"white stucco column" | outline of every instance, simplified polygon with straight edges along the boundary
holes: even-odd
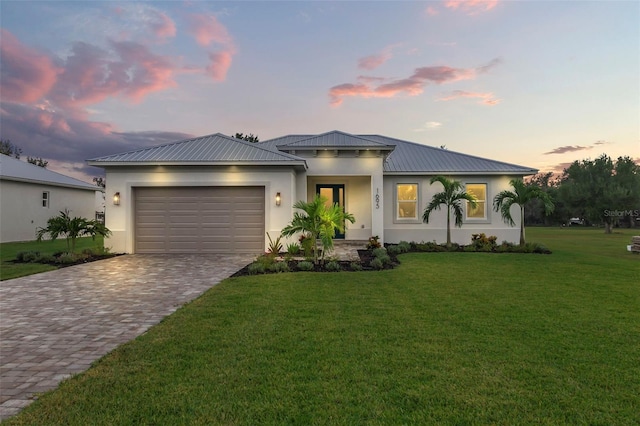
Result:
[[[372,215],[371,213],[372,221],[372,236],[379,236],[379,241],[382,245],[384,238],[384,213],[383,178],[382,171],[381,169],[379,173],[373,173],[371,176]]]

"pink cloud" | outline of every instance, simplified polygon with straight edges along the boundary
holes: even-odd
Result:
[[[426,10],[427,15],[432,16],[438,15],[439,13],[437,9],[432,6],[428,6]]]
[[[64,71],[54,89],[52,98],[56,104],[67,107],[77,107],[100,102],[111,96],[124,96],[135,102],[140,101],[148,94],[176,86],[173,77],[176,68],[168,58],[154,54],[146,47],[136,42],[119,42],[111,41],[113,52],[109,52],[96,46],[85,43],[76,43],[72,49],[72,53],[66,60],[64,64]],[[117,60],[112,59],[113,53],[117,56]]]
[[[213,42],[225,45],[231,44],[232,40],[227,31],[226,27],[218,22],[217,18],[213,15],[191,14],[188,18],[189,24],[190,26],[189,31],[201,46],[208,46]]]
[[[2,41],[0,45],[0,58],[1,68],[0,91],[5,101],[20,102],[35,102],[48,93],[55,83],[60,69],[53,64],[51,58],[40,52],[23,44],[7,30],[1,29],[0,34]]]
[[[173,37],[176,35],[176,27],[174,21],[164,13],[158,12],[156,19],[150,24],[151,29],[156,36],[162,39],[164,38]]]
[[[480,99],[479,103],[490,106],[497,105],[501,101],[495,98],[494,94],[489,92],[485,93],[477,92],[469,92],[460,90],[452,91],[449,95],[437,99],[440,101],[448,101],[457,99],[462,98],[478,98]]]
[[[212,77],[214,81],[223,81],[226,79],[226,75],[231,65],[232,59],[232,52],[228,51],[220,51],[220,52],[209,53],[210,64],[206,69],[208,75]]]
[[[412,96],[420,95],[429,83],[438,84],[450,83],[463,80],[473,79],[480,73],[486,72],[495,65],[493,60],[488,66],[476,68],[455,68],[447,66],[437,66],[417,68],[412,75],[406,78],[391,81],[378,77],[370,77],[362,76],[358,77],[359,83],[355,84],[347,83],[335,86],[329,89],[330,105],[335,106],[341,105],[344,97],[355,96],[364,98],[379,97],[393,97],[402,93]],[[484,103],[491,104],[499,101],[487,99]],[[379,81],[379,85],[373,86]]]
[[[455,10],[459,10],[469,15],[475,15],[484,12],[488,11],[497,6],[498,0],[446,0],[444,5],[448,8]]]
[[[358,68],[372,70],[378,67],[383,64],[391,58],[391,51],[383,51],[381,53],[364,57],[358,60]]]

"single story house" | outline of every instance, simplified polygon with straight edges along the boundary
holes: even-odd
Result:
[[[38,228],[45,227],[49,218],[59,215],[59,211],[69,210],[72,216],[77,216],[93,219],[96,214],[96,204],[97,194],[102,194],[102,189],[96,186],[74,178],[60,174],[6,155],[0,155],[0,242],[29,241],[35,240]]]
[[[154,147],[91,159],[88,164],[106,169],[107,226],[113,233],[108,243],[114,251],[133,253],[180,253],[199,252],[222,253],[258,253],[264,251],[268,241],[266,231],[273,239],[291,221],[296,200],[311,200],[318,192],[342,206],[357,219],[339,238],[350,240],[366,240],[372,236],[379,236],[381,241],[392,243],[402,241],[446,241],[446,213],[445,209],[433,212],[428,224],[423,223],[422,214],[434,194],[443,190],[439,183],[430,186],[432,176],[443,175],[461,181],[479,200],[475,210],[465,206],[463,228],[452,227],[452,241],[468,244],[473,233],[483,232],[511,242],[519,242],[519,222],[514,228],[505,224],[498,213],[492,212],[492,199],[500,191],[510,189],[509,180],[537,173],[535,169],[482,158],[379,135],[358,135],[337,131],[315,135],[294,134],[258,143],[233,138],[218,133]],[[516,205],[512,217],[519,218]]]

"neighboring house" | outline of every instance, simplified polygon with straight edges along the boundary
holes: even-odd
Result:
[[[218,134],[209,135],[155,147],[92,159],[88,164],[106,168],[107,226],[113,233],[109,243],[113,250],[132,253],[204,252],[219,253],[260,253],[266,248],[266,231],[274,238],[289,223],[294,212],[293,204],[299,200],[310,200],[319,193],[338,203],[357,218],[339,238],[350,240],[366,240],[371,236],[379,236],[383,242],[416,241],[446,241],[446,210],[433,212],[428,225],[422,222],[422,213],[434,194],[442,190],[439,184],[429,185],[434,175],[444,175],[461,181],[479,200],[476,210],[465,207],[463,228],[452,228],[452,241],[468,244],[472,234],[481,232],[498,237],[498,241],[519,242],[519,222],[513,228],[505,224],[498,213],[492,212],[492,199],[498,192],[510,188],[508,180],[536,173],[535,169],[481,158],[378,135],[355,135],[337,131],[316,135],[290,135],[259,143],[252,143]],[[519,217],[517,206],[513,206],[513,218]],[[109,200],[115,195],[119,205]]]
[[[73,216],[77,216],[94,219],[96,211],[96,191],[100,192],[101,188],[90,184],[5,155],[0,155],[0,242],[25,241],[35,240],[37,229],[46,226],[48,219],[58,215],[60,211],[69,210]]]

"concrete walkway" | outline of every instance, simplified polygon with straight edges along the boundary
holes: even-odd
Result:
[[[256,256],[181,255],[177,256],[127,255],[105,260],[0,282],[0,420],[10,417],[32,402],[36,394],[53,389],[64,379],[88,369],[92,363],[121,344],[134,339],[187,302],[196,298],[208,289],[254,260]]]

